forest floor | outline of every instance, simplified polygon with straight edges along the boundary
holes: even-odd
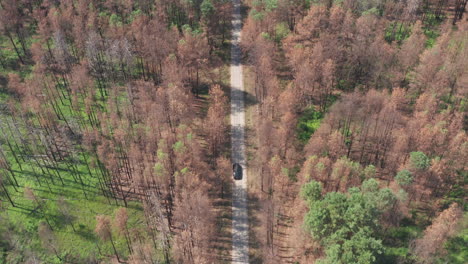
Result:
[[[45,175],[38,174],[40,169],[34,166],[23,166],[21,172],[17,166],[13,167],[18,179],[19,186],[16,191],[12,186],[7,187],[15,204],[15,208],[6,203],[2,204],[0,215],[3,223],[13,229],[16,234],[11,238],[22,244],[26,248],[37,249],[41,247],[41,242],[36,232],[42,219],[47,219],[56,236],[54,243],[60,248],[62,258],[74,259],[76,255],[80,258],[99,259],[100,255],[113,256],[113,251],[109,242],[100,247],[96,247],[98,239],[94,231],[96,223],[95,216],[103,214],[113,216],[115,210],[124,206],[122,202],[104,197],[97,185],[97,180],[89,176],[83,165],[78,172],[85,183],[84,186],[64,168],[57,168],[66,185],[64,186],[59,182],[46,184]],[[130,202],[127,208],[129,217],[128,229],[138,228],[142,225],[143,209],[139,202]],[[73,219],[73,226],[65,222],[57,203],[62,198],[70,207],[70,215]],[[115,232],[113,235],[116,243],[117,251],[124,256],[129,255],[125,239]],[[24,188],[30,188],[36,197],[40,197],[40,205],[24,196]],[[44,252],[44,257],[49,255],[49,261],[57,261],[57,257]],[[42,178],[40,183],[36,180],[36,176]],[[26,256],[16,256],[20,259]]]
[[[239,163],[243,168],[243,178],[234,181],[233,187],[232,204],[232,239],[233,243],[232,252],[232,263],[245,264],[249,263],[249,251],[248,200],[248,192],[247,183],[248,179],[247,166],[245,136],[245,102],[243,76],[242,53],[240,45],[242,25],[241,4],[241,0],[233,0],[233,6],[232,29],[230,78],[231,90],[231,96],[230,100],[231,108],[230,120],[231,124],[231,157],[232,163]]]
[[[99,239],[94,231],[96,224],[96,215],[107,215],[113,218],[115,210],[125,205],[120,199],[113,199],[105,196],[100,189],[97,177],[98,171],[85,165],[89,162],[90,156],[85,159],[78,155],[74,156],[75,162],[75,168],[71,168],[59,161],[56,165],[44,165],[47,161],[38,155],[34,156],[26,150],[16,150],[20,159],[25,161],[20,168],[14,161],[12,152],[3,144],[2,149],[11,165],[19,186],[7,185],[7,189],[15,205],[14,207],[2,198],[0,205],[0,234],[2,238],[8,237],[9,242],[15,246],[5,255],[0,250],[0,263],[8,263],[27,262],[29,258],[39,257],[48,263],[60,263],[60,258],[73,261],[86,259],[90,261],[102,259],[103,255],[113,259],[114,252],[110,243],[102,243],[99,247]],[[28,62],[24,65],[18,63],[16,54],[11,44],[4,36],[0,36],[0,54],[2,61],[0,65],[0,105],[2,109],[1,120],[2,132],[7,123],[16,122],[22,135],[26,133],[20,122],[12,119],[8,111],[3,111],[12,95],[7,86],[7,76],[12,72],[26,79],[31,75],[32,65]],[[129,230],[141,229],[144,225],[143,209],[141,203],[129,200],[127,209],[129,218],[128,225]],[[55,255],[45,250],[38,234],[38,227],[47,221],[49,227],[53,230],[54,236],[51,242],[60,254]],[[129,254],[125,238],[113,230],[113,237],[117,251],[122,258]],[[31,190],[37,200],[32,200],[24,194],[27,189]],[[70,113],[69,106],[61,105],[63,113]],[[67,213],[73,224],[67,223],[63,210]],[[31,38],[27,38],[27,45],[30,45]],[[8,135],[8,137],[19,137],[19,135]],[[20,149],[25,146],[15,146]],[[42,167],[35,164],[42,163]],[[62,178],[62,182],[57,176]]]
[[[254,93],[254,74],[252,70],[248,65],[244,65],[243,72],[244,70],[244,86],[246,97],[250,99],[246,101],[245,113],[246,127],[246,149],[247,161],[249,165],[247,169],[247,172],[249,176],[248,183],[249,194],[248,195],[248,208],[250,236],[250,246],[249,250],[250,260],[251,263],[262,263],[261,244],[262,243],[260,234],[262,226],[260,208],[261,208],[258,190],[259,190],[258,184],[259,180],[258,169],[256,169],[255,154],[257,147],[257,141],[255,127],[256,126],[255,119],[255,113],[257,108],[257,104]]]
[[[251,233],[250,238],[250,263],[266,263],[270,257],[269,255],[273,255],[277,259],[281,259],[281,263],[295,263],[299,260],[303,263],[309,263],[310,256],[298,256],[297,253],[305,247],[313,247],[315,246],[308,235],[304,232],[302,227],[303,217],[306,208],[304,203],[298,195],[300,187],[299,182],[290,182],[284,189],[284,193],[277,196],[279,200],[274,233],[274,251],[265,250],[266,240],[266,223],[263,200],[267,193],[261,190],[261,179],[260,164],[256,156],[256,152],[258,148],[259,135],[257,134],[256,127],[258,120],[258,103],[256,99],[254,87],[255,77],[254,69],[248,64],[244,66],[244,85],[246,97],[246,139],[249,180],[248,178],[249,200],[249,221]],[[304,114],[298,126],[298,135],[299,140],[305,137],[309,137],[318,127],[324,115],[311,109]]]
[[[232,181],[228,181],[223,188],[224,191],[222,197],[216,196],[213,201],[214,207],[214,212],[217,217],[216,224],[217,229],[216,232],[217,236],[214,242],[214,255],[217,263],[223,264],[224,263],[231,263],[232,235]],[[213,74],[217,76],[221,86],[227,96],[229,96],[230,84],[229,63],[226,61],[223,65],[213,70]],[[231,147],[230,144],[225,146],[224,155],[229,156]],[[229,44],[223,49],[229,50]],[[207,108],[207,104],[203,105]]]

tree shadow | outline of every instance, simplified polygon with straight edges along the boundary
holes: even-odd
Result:
[[[93,241],[93,242],[97,240],[97,239],[92,230],[86,226],[80,223],[76,229],[76,234],[89,241]]]
[[[236,112],[242,111],[241,107],[242,105],[239,100],[235,100],[234,105],[233,104],[233,98],[236,99],[243,99],[244,103],[244,110],[243,108],[244,112],[246,108],[249,107],[256,105],[259,103],[255,95],[252,94],[246,91],[236,90],[235,90],[230,93],[229,93],[228,97],[231,103],[231,111],[232,111],[234,106],[235,113]]]
[[[258,213],[261,208],[259,199],[257,195],[252,194],[248,194],[248,200],[249,222],[249,230],[250,228],[249,237],[249,248],[256,251],[260,248],[260,242],[255,235],[253,231],[253,227],[258,227],[261,223],[258,217]],[[261,258],[260,254],[254,254],[251,249],[249,252],[249,262],[254,264],[258,264],[263,263],[263,259]]]
[[[5,77],[1,75],[0,76],[0,93],[2,93],[9,94],[9,90],[7,89],[6,88],[8,82],[6,77]]]
[[[250,8],[248,5],[243,2],[241,2],[241,8],[240,6],[241,11],[241,15],[243,23],[248,17],[248,15]]]
[[[11,205],[7,207],[7,209],[6,210],[19,213],[26,214],[31,212],[31,209],[21,206],[16,201],[15,203],[15,207],[11,206]]]
[[[209,84],[205,82],[200,82],[198,86],[199,87],[194,88],[195,93],[194,93],[197,97],[199,99],[204,97],[199,97],[201,96],[205,96],[209,94],[210,84]]]
[[[215,208],[219,209],[219,212],[216,216],[216,220],[217,234],[213,242],[215,251],[217,253],[216,256],[217,263],[227,263],[231,262],[232,235],[230,227],[232,226],[232,212],[231,208],[232,204],[232,191],[231,182],[227,182],[223,198],[219,198],[214,200],[213,204]],[[218,195],[216,192],[214,195]]]

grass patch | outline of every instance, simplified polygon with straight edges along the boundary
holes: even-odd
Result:
[[[388,43],[395,41],[399,44],[400,44],[409,36],[411,32],[411,28],[403,23],[401,22],[391,22],[388,27],[385,29],[384,38]]]
[[[435,15],[432,11],[427,11],[423,23],[423,32],[427,38],[426,43],[426,48],[431,48],[435,43],[437,38],[440,34],[439,27],[446,17],[440,16]],[[396,22],[391,22],[385,30],[384,35],[384,39],[389,43],[395,41],[400,45],[406,39],[411,35],[412,26],[404,23],[395,21]]]
[[[444,247],[447,251],[446,257],[440,259],[436,263],[443,263],[462,264],[466,263],[466,260],[468,260],[468,252],[467,248],[468,242],[468,228],[464,228],[460,234],[450,239],[446,242]]]
[[[324,113],[319,111],[316,111],[313,107],[309,107],[311,108],[306,109],[299,118],[298,120],[297,131],[297,135],[300,142],[305,144],[310,138],[313,133],[318,129],[324,117]]]
[[[466,212],[461,220],[461,231],[456,233],[456,235],[448,239],[448,241],[444,244],[444,248],[447,253],[446,255],[438,259],[435,263],[440,264],[444,263],[459,264],[464,264],[468,258],[468,252],[467,248],[468,242],[468,215]]]
[[[431,48],[435,43],[437,38],[440,34],[438,28],[445,18],[445,17],[441,16],[437,16],[432,12],[428,12],[424,20],[423,25],[423,29],[424,33],[427,38],[426,42],[426,46],[427,48]]]
[[[122,201],[105,196],[101,190],[99,180],[100,171],[86,165],[93,159],[85,153],[86,158],[77,153],[66,156],[64,160],[55,164],[46,161],[44,155],[38,155],[37,159],[43,166],[43,171],[22,144],[13,147],[18,156],[24,156],[25,161],[20,161],[21,167],[16,163],[10,150],[6,145],[6,141],[15,135],[5,134],[0,142],[16,176],[19,186],[15,190],[4,174],[3,180],[14,203],[15,207],[8,203],[4,193],[1,193],[0,230],[0,263],[25,263],[30,257],[35,256],[45,263],[93,263],[97,261],[106,261],[114,257],[114,252],[110,241],[101,241],[94,232],[97,215],[109,215],[112,219],[116,209],[124,206]],[[139,201],[130,201],[127,209],[129,217],[128,229],[135,234],[146,237],[143,209]],[[38,235],[38,228],[41,222],[48,222],[52,228],[59,257],[49,249],[45,248]],[[63,104],[58,101],[57,106],[68,121],[73,120],[79,117],[85,120],[84,103],[80,101],[78,109],[73,110],[69,102],[65,100]],[[124,259],[130,254],[124,236],[118,234],[117,230],[113,230],[113,239],[120,257]],[[60,198],[64,199],[68,205],[72,221],[72,225],[65,220],[59,209],[58,202]],[[26,187],[30,188],[38,199],[41,206],[25,197],[24,192]],[[97,107],[105,111],[108,97],[105,102],[97,102]],[[19,133],[26,135],[28,130],[19,124]],[[121,105],[126,100],[122,95],[116,98]],[[40,145],[37,154],[44,151]],[[3,93],[6,99],[9,94]],[[66,88],[58,87],[59,91]],[[4,119],[10,119],[5,114]],[[76,150],[80,149],[78,144]],[[19,241],[14,243],[9,241]]]
[[[409,256],[409,245],[410,241],[416,238],[420,235],[423,230],[422,228],[414,224],[414,222],[409,219],[402,219],[402,226],[398,227],[393,227],[387,230],[383,236],[384,238],[383,243],[385,247],[385,251],[383,255],[380,263],[388,264],[392,263],[396,263],[399,261],[407,259]]]
[[[4,35],[0,35],[0,78],[3,74],[4,79],[10,73],[14,73],[18,74],[22,78],[27,78],[31,73],[33,67],[27,55],[30,54],[24,54],[24,51],[22,50],[20,41],[14,35],[12,38],[19,52],[21,57],[25,63],[25,65],[21,64],[18,55],[15,50],[10,40]],[[24,39],[27,50],[29,50],[32,43],[32,38],[30,37]],[[2,84],[0,81],[0,87]]]
[[[14,208],[5,201],[2,203],[3,209],[0,215],[2,232],[20,244],[12,247],[11,243],[0,243],[0,263],[22,263],[27,261],[28,256],[32,251],[45,263],[85,263],[94,260],[103,260],[114,255],[110,242],[103,242],[95,235],[94,230],[96,224],[95,217],[101,214],[108,215],[112,217],[116,209],[123,206],[122,202],[107,198],[99,191],[97,176],[89,173],[81,159],[77,172],[85,182],[84,187],[66,168],[52,168],[60,174],[64,181],[63,186],[57,177],[52,184],[47,175],[40,174],[40,169],[28,163],[24,163],[21,172],[17,165],[13,165],[20,187],[15,190],[12,186],[8,186],[8,190],[15,204]],[[50,222],[56,239],[55,243],[63,260],[59,260],[57,256],[43,247],[37,232],[40,222]],[[128,227],[131,231],[143,227],[143,210],[140,203],[134,201],[129,203],[128,210],[129,219]],[[73,227],[65,221],[58,207],[58,200],[62,196],[69,205]],[[125,257],[129,254],[124,236],[119,235],[115,229],[113,235],[119,254]],[[31,188],[40,201],[41,206],[25,197],[23,192],[25,187]],[[41,179],[41,185],[36,179],[35,174]]]

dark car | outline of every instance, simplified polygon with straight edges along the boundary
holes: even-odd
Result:
[[[233,166],[233,178],[236,180],[241,180],[243,175],[243,173],[242,166],[238,163],[234,163]]]

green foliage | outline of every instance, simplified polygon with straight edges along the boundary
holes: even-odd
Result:
[[[168,15],[167,19],[170,26],[171,27],[176,26],[179,30],[182,29],[182,26],[187,24],[190,22],[188,16],[188,15],[183,8],[179,8],[178,5],[168,5],[168,7],[166,10],[166,14]],[[193,25],[195,24],[197,23],[193,23]]]
[[[203,17],[206,18],[209,16],[213,15],[216,10],[211,0],[203,0],[203,1],[200,6],[200,9]]]
[[[401,22],[391,22],[385,31],[385,40],[390,43],[394,41],[395,41],[400,44],[407,38],[410,36],[411,31],[410,27]]]
[[[0,35],[0,88],[4,88],[3,87],[4,78],[10,73],[15,73],[19,75],[23,80],[29,77],[33,69],[33,65],[28,64],[24,65],[21,64],[18,55],[15,50],[13,45],[9,39],[5,35]],[[31,45],[34,41],[30,36],[24,39],[26,46],[29,49]],[[17,35],[12,35],[13,42],[17,47],[20,47],[20,40],[15,36]],[[8,92],[3,89],[0,89],[0,99],[6,98]],[[23,49],[19,48],[19,52],[21,57],[25,60],[25,55]]]
[[[264,0],[265,2],[265,7],[266,11],[270,12],[277,8],[278,6],[278,0]]]
[[[370,179],[363,182],[361,188],[363,193],[375,193],[378,189],[378,181],[374,179]]]
[[[355,263],[376,263],[378,255],[383,253],[383,247],[381,241],[371,236],[367,230],[364,229],[360,230],[349,239],[344,241],[343,244],[334,244],[326,249],[326,258],[321,260],[317,261],[318,264]]]
[[[386,244],[393,246],[402,246],[406,247],[409,242],[413,239],[419,236],[423,229],[417,226],[409,219],[404,218],[401,222],[401,225],[398,227],[392,227],[388,229],[385,240]]]
[[[451,238],[445,243],[444,247],[447,252],[447,255],[439,259],[436,263],[443,263],[460,264],[464,264],[468,258],[468,251],[466,247],[468,244],[468,228],[463,228],[462,232]],[[466,224],[467,217],[464,217]]]
[[[366,179],[374,178],[375,177],[376,169],[374,165],[368,165],[363,171],[363,178]]]
[[[375,16],[381,15],[381,10],[377,9],[379,8],[374,7],[372,8],[371,8],[363,12],[362,13],[363,16],[368,15],[377,15]]]
[[[309,8],[310,8],[311,5],[319,5],[323,4],[323,0],[306,0],[306,7]]]
[[[177,141],[173,146],[174,151],[180,153],[184,151],[185,149],[184,143],[181,141]]]
[[[444,20],[445,16],[443,13],[438,16],[431,10],[429,10],[426,14],[423,22],[426,27],[434,27],[439,26],[442,22]]]
[[[462,171],[458,172],[458,178],[461,182],[453,184],[452,187],[449,192],[445,195],[443,200],[442,201],[441,206],[445,208],[449,207],[449,205],[453,203],[457,203],[463,206],[463,211],[468,211],[468,203],[464,202],[466,201],[466,187],[468,183],[468,171]]]
[[[166,158],[167,157],[167,153],[163,152],[165,151],[159,150],[158,149],[157,154],[158,159],[162,160]]]
[[[351,84],[348,80],[342,80],[344,79],[337,81],[337,89],[345,91],[348,91],[352,89],[353,88]]]
[[[112,14],[109,18],[109,24],[112,26],[119,26],[119,27],[123,25],[122,18],[116,14]]]
[[[0,248],[0,263],[25,263],[31,251],[44,263],[92,263],[91,259],[97,258],[102,260],[107,256],[113,255],[113,251],[110,242],[98,241],[93,231],[96,223],[95,218],[97,214],[112,215],[116,208],[123,206],[120,201],[104,196],[98,186],[97,172],[91,168],[92,176],[84,164],[85,159],[78,159],[75,173],[61,163],[57,169],[66,184],[61,184],[56,180],[55,184],[50,183],[50,191],[44,182],[49,176],[41,174],[42,186],[35,179],[34,174],[40,173],[40,169],[34,165],[29,163],[22,164],[23,170],[16,175],[20,186],[29,186],[40,199],[42,207],[38,207],[36,203],[25,198],[22,188],[18,188],[18,192],[14,191],[12,186],[7,186],[17,207],[13,208],[6,203],[2,203],[4,211],[0,211]],[[45,249],[40,241],[37,230],[40,222],[45,220],[45,216],[51,225],[62,261],[57,258],[55,254]],[[129,213],[129,228],[141,228],[142,211],[141,203],[130,201],[127,209]],[[62,212],[58,208],[57,201],[62,196],[70,207],[70,214],[75,230],[64,220]],[[115,233],[114,236],[117,249],[120,254],[125,257],[129,254],[124,238]],[[78,175],[83,178],[84,186],[75,179]],[[20,171],[18,164],[12,164],[13,170]],[[102,256],[96,246],[96,241],[99,245]],[[7,241],[18,241],[13,244]],[[10,237],[4,239],[4,235]]]
[[[310,211],[305,216],[304,223],[306,230],[310,232],[313,237],[320,240],[326,248],[326,257],[318,263],[376,263],[378,256],[383,253],[383,248],[382,243],[376,236],[379,216],[393,204],[396,198],[389,189],[379,189],[378,183],[374,178],[363,182],[361,188],[354,187],[349,189],[347,194],[336,192],[330,192],[321,197],[321,184],[317,182],[313,181],[303,186],[301,190],[301,196],[308,202]]]
[[[431,11],[427,13],[426,14],[424,21],[423,31],[427,38],[426,43],[426,47],[429,48],[433,47],[435,43],[437,38],[440,34],[438,28],[438,27],[441,23],[443,21],[443,17],[441,16],[437,16]]]
[[[263,20],[265,14],[262,12],[257,11],[256,9],[252,9],[250,12],[250,15],[254,20],[259,21]]]
[[[396,180],[398,184],[403,186],[411,184],[413,182],[413,178],[411,172],[408,170],[404,169],[404,170],[399,171],[396,176],[395,179]]]
[[[300,167],[298,166],[294,166],[293,168],[289,169],[288,177],[290,181],[295,182],[297,182],[297,174],[299,173],[300,169]]]
[[[395,203],[398,198],[395,195],[389,188],[384,188],[377,192],[376,194],[375,201],[375,205],[378,209],[379,210],[384,211]]]
[[[332,171],[331,177],[334,179],[346,181],[353,178],[359,178],[359,180],[362,180],[362,169],[361,165],[357,162],[355,162],[345,156],[344,156],[337,160],[337,163],[339,163],[339,166],[335,166]],[[347,171],[346,175],[340,174],[344,171],[340,168],[342,168],[345,167]]]
[[[132,13],[130,15],[129,21],[130,23],[134,21],[133,20],[143,14],[142,10],[140,9],[139,9],[132,11]]]
[[[189,24],[185,24],[181,26],[182,31],[185,33],[189,33],[189,34],[193,32],[191,31],[193,31],[191,26]],[[185,42],[185,40],[184,39],[180,39],[179,42],[183,41],[184,44]]]
[[[425,34],[427,38],[426,43],[426,47],[429,48],[433,47],[436,42],[437,37],[441,34],[436,30],[430,29],[424,29],[424,34]]]
[[[298,118],[297,132],[299,140],[303,143],[305,143],[309,140],[311,136],[319,127],[324,117],[324,113],[322,112],[317,111],[313,108],[309,108],[304,111],[304,113]]]
[[[360,0],[358,1],[354,1],[354,2],[351,9],[355,14],[360,16],[372,14],[373,15],[377,15],[379,16],[383,14],[385,4],[385,0]],[[342,5],[345,1],[346,0],[332,0],[335,5]],[[326,3],[329,1],[319,0],[310,0],[310,2],[315,3]]]
[[[157,175],[162,175],[164,172],[165,171],[164,166],[163,164],[158,162],[158,163],[155,164],[154,169],[154,173]]]
[[[326,169],[325,164],[322,162],[318,162],[315,167],[315,168],[317,172],[321,172]]]
[[[297,173],[298,173],[300,169],[299,166],[295,166],[292,168],[284,168],[286,167],[281,168],[281,171],[284,176],[287,176],[290,181],[295,182],[297,181]]]
[[[327,193],[323,199],[309,204],[310,211],[305,215],[304,224],[306,228],[315,239],[323,239],[325,243],[329,243],[332,236],[340,227],[344,227],[344,214],[347,208],[347,199],[346,195],[342,193],[333,192],[331,193]],[[311,198],[306,198],[313,200],[312,196]]]
[[[430,165],[430,159],[422,152],[417,151],[419,152],[411,152],[410,155],[410,166],[415,169],[422,170],[427,169]]]
[[[391,264],[399,262],[404,263],[413,263],[411,255],[409,253],[409,245],[411,241],[420,236],[423,230],[423,228],[415,225],[415,223],[409,219],[406,218],[401,221],[401,225],[397,227],[391,227],[385,232],[384,239],[383,243],[385,247],[384,255],[380,258],[379,262],[383,264]]]
[[[290,32],[288,24],[285,22],[280,22],[282,23],[278,23],[275,27],[275,40],[277,43],[281,42],[281,40],[285,38]]]
[[[262,1],[260,0],[253,0],[251,4],[253,7],[261,7],[262,3]]]
[[[271,37],[269,33],[267,32],[264,32],[260,33],[261,37],[267,40],[271,40]]]
[[[319,182],[315,181],[311,181],[311,182],[304,184],[301,188],[300,194],[302,198],[308,202],[310,205],[313,202],[320,200],[322,197],[322,184]]]
[[[430,48],[434,46],[435,43],[437,38],[440,34],[440,33],[438,28],[444,19],[445,18],[443,14],[440,14],[438,17],[432,10],[428,10],[425,15],[424,17],[423,24],[423,31],[426,37],[427,37],[426,44],[426,48]]]

